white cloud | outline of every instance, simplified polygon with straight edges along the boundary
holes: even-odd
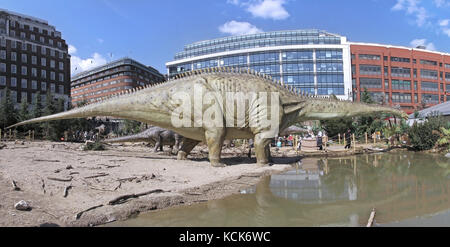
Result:
[[[254,17],[260,17],[266,19],[282,20],[287,18],[290,16],[289,14],[283,6],[286,2],[285,0],[260,0],[251,3],[247,3],[248,6],[246,10],[251,13]]]
[[[426,39],[415,39],[411,41],[410,44],[413,48],[416,48],[418,46],[422,46],[426,47],[427,50],[430,50],[435,51],[436,49],[433,43],[429,42],[428,44]]]
[[[450,19],[443,19],[445,20],[440,20],[439,23],[440,26],[443,27],[448,26],[448,25],[450,21]]]
[[[232,21],[227,22],[221,26],[219,27],[219,31],[223,33],[227,33],[232,35],[236,35],[253,34],[262,32],[262,30],[257,28],[257,27],[247,22],[240,22],[232,20]]]
[[[238,5],[240,4],[240,0],[227,0],[228,5],[229,4]]]
[[[68,52],[70,55],[75,54],[77,50],[75,46],[74,48],[74,46],[69,44],[68,48]]]
[[[429,15],[427,11],[424,7],[420,6],[420,0],[397,0],[396,4],[391,8],[391,10],[396,11],[405,10],[408,15],[414,15],[416,24],[420,27],[424,25],[429,17]]]
[[[442,27],[442,32],[448,36],[449,38],[450,36],[450,28],[448,27],[444,27],[443,29]]]
[[[79,57],[74,55],[77,51],[76,47],[72,45],[69,45],[69,53],[71,56],[71,74],[74,75],[76,74],[93,68],[99,66],[106,64],[107,60],[100,54],[96,52],[89,58],[83,59]]]
[[[449,7],[450,5],[450,1],[446,0],[434,0],[433,3],[434,1],[435,6],[439,8],[442,7]]]

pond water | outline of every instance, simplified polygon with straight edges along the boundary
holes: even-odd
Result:
[[[180,206],[141,214],[135,218],[110,224],[108,226],[366,226],[372,208],[376,208],[375,226],[450,226],[450,159],[441,156],[409,152],[395,152],[334,158],[305,158],[299,163],[293,165],[293,169],[281,174],[266,177],[257,185],[225,198],[188,206]]]

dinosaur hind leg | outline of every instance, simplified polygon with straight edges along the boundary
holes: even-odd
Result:
[[[187,156],[192,150],[199,142],[199,141],[187,138],[184,138],[180,148],[179,149],[177,155],[177,160],[183,160],[187,159]]]
[[[209,159],[212,166],[219,167],[221,167],[226,166],[220,162],[220,159],[222,148],[224,141],[225,133],[224,128],[213,128],[205,131],[205,137],[208,148],[209,155]]]
[[[258,164],[263,165],[267,165],[270,161],[270,149],[269,145],[272,139],[268,138],[263,138],[262,139],[261,134],[256,134],[255,137],[254,143],[257,162]]]

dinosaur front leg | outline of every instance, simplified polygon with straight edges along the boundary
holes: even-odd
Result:
[[[187,158],[187,156],[192,150],[199,142],[199,141],[191,139],[185,138],[182,143],[177,155],[177,160],[186,160]]]
[[[161,136],[159,134],[156,138],[156,141],[154,149],[155,153],[156,151],[157,153],[159,148],[161,152],[162,150],[162,141],[163,141]]]
[[[224,141],[225,133],[224,128],[211,128],[213,129],[206,130],[205,133],[206,145],[207,143],[209,154],[209,159],[212,166],[217,167],[221,167],[225,166],[224,164],[220,163],[220,159],[222,148]]]
[[[270,149],[269,145],[272,139],[268,138],[262,138],[261,135],[263,134],[257,134],[256,133],[254,142],[256,159],[258,164],[263,166],[269,164],[270,160]]]

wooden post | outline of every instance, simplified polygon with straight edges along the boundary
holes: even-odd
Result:
[[[376,142],[376,135],[374,131],[373,136],[372,134],[374,145]]]
[[[368,144],[368,139],[367,132],[365,132],[365,144]]]
[[[9,138],[7,139],[11,140],[12,136],[12,132],[11,134],[12,130],[10,128],[9,131]]]
[[[31,141],[31,130],[29,130],[28,133],[28,141]]]
[[[340,132],[339,134],[338,132],[338,140],[339,146],[341,143]]]
[[[32,141],[34,141],[34,138],[35,132],[36,131],[32,130]]]
[[[352,135],[353,139],[353,147],[355,153],[356,151],[356,147],[355,134],[352,134],[353,136]]]

